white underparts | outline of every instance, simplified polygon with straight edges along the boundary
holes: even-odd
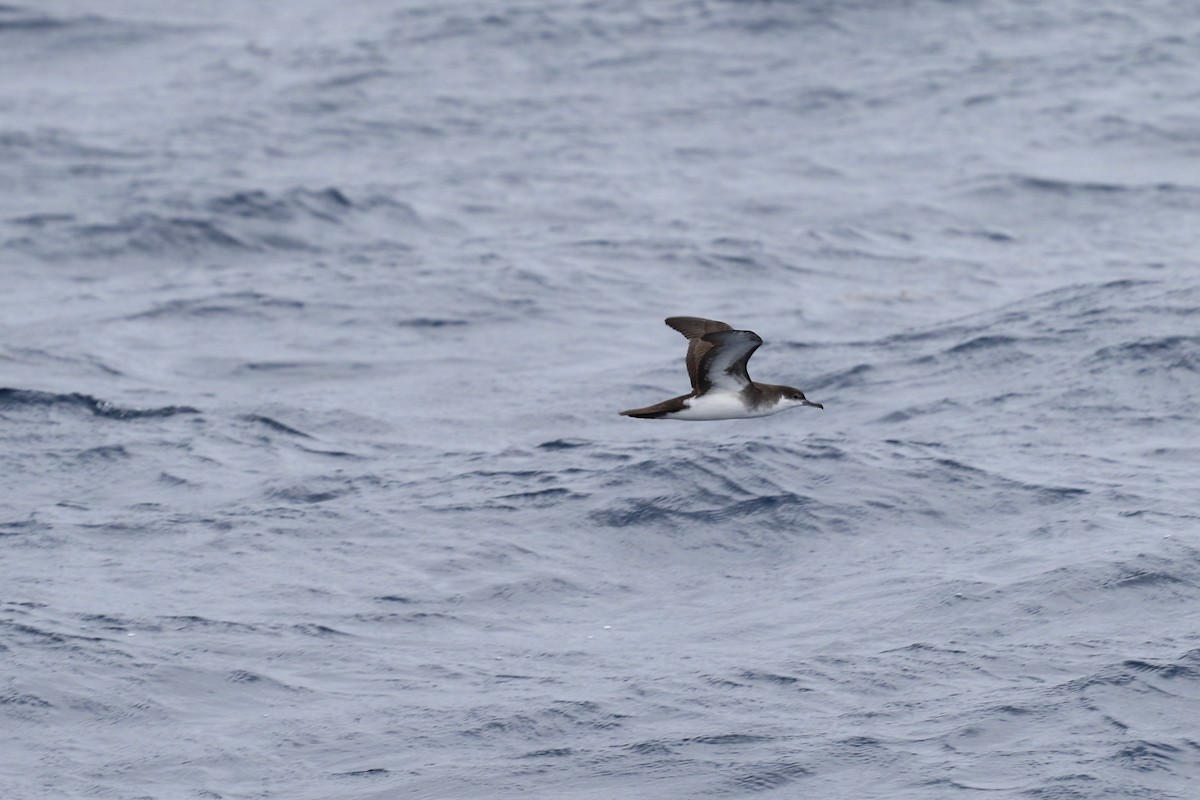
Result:
[[[768,406],[758,406],[752,409],[747,407],[740,392],[724,391],[713,389],[700,396],[684,400],[685,406],[683,410],[666,415],[670,419],[697,421],[732,419],[765,416],[777,413],[791,406],[791,404],[781,402]]]

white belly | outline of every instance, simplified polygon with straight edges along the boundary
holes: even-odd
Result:
[[[712,390],[702,396],[685,400],[686,407],[681,411],[670,414],[667,418],[693,421],[718,420],[766,416],[782,410],[780,403],[768,408],[761,406],[752,410],[748,409],[743,402],[740,392]]]

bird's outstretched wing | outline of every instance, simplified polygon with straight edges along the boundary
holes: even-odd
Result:
[[[713,343],[703,339],[707,334],[732,330],[731,326],[723,322],[694,317],[668,317],[664,323],[686,337],[689,342],[686,364],[693,391],[700,389],[700,365],[705,356],[713,348]]]
[[[751,383],[747,369],[747,362],[763,341],[756,333],[746,330],[728,330],[705,334],[702,341],[710,345],[698,367],[699,391],[705,392],[714,387],[731,391],[741,391]]]

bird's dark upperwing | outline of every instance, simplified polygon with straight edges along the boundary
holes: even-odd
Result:
[[[702,341],[710,346],[698,366],[699,392],[706,392],[713,387],[739,392],[751,383],[746,366],[749,359],[763,341],[755,332],[744,330],[724,330],[705,334]]]
[[[714,344],[702,338],[711,333],[732,330],[731,326],[723,322],[693,317],[672,317],[665,320],[666,324],[686,337],[689,341],[686,363],[693,391],[700,389],[700,365],[705,356],[712,348]]]

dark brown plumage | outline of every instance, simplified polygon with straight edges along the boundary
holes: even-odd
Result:
[[[661,418],[670,413],[678,412],[686,408],[683,401],[693,396],[692,394],[687,394],[664,401],[649,407],[620,411],[621,415],[637,418],[652,419]]]
[[[703,358],[713,347],[712,343],[704,341],[702,337],[709,333],[732,330],[731,326],[723,322],[693,317],[680,317],[666,318],[665,324],[685,336],[689,342],[686,364],[693,391],[699,388],[700,364]]]

